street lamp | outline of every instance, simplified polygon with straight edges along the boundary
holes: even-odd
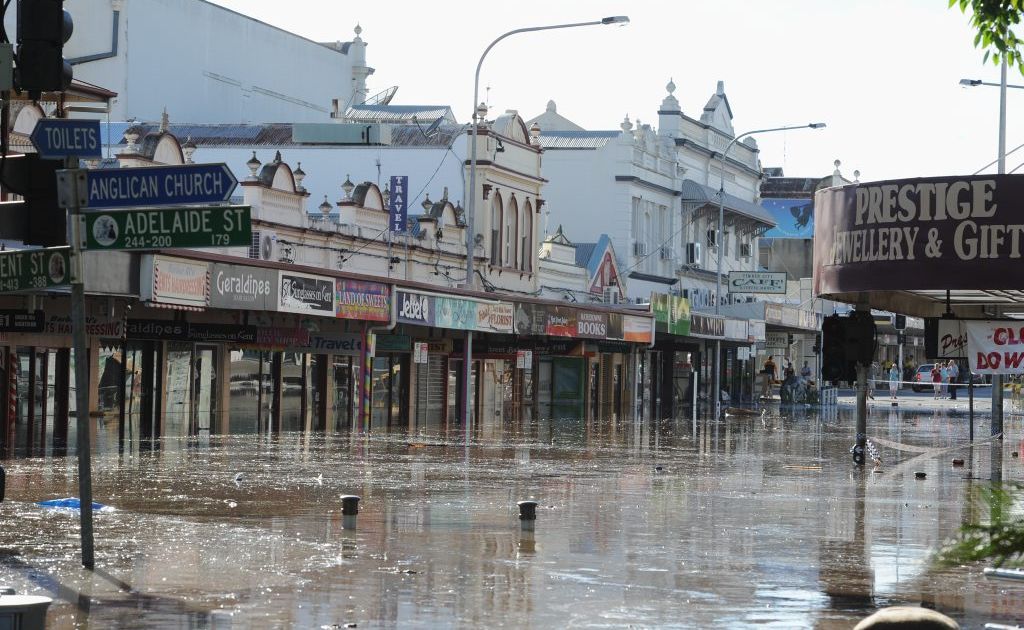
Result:
[[[468,199],[466,203],[466,219],[465,244],[467,252],[465,289],[471,289],[474,284],[474,260],[475,238],[474,229],[478,128],[486,117],[487,111],[486,105],[478,101],[480,71],[485,58],[492,48],[500,41],[513,35],[522,33],[598,25],[620,24],[624,25],[629,23],[628,16],[609,16],[595,21],[520,28],[509,31],[501,35],[491,42],[483,52],[477,64],[474,79],[473,106],[473,121],[471,132],[470,176]],[[472,331],[467,331],[464,348],[463,371],[464,394],[463,399],[464,425],[468,431],[471,418],[470,402],[471,398],[470,381],[472,370]]]
[[[728,153],[732,146],[743,137],[765,133],[801,129],[821,129],[826,127],[825,123],[818,122],[801,125],[788,126],[750,131],[737,135],[728,143],[718,159],[720,166],[720,180],[718,226],[716,233],[715,244],[717,251],[715,310],[715,314],[719,316],[722,297],[723,236],[724,224],[724,187],[725,165]],[[717,339],[715,343],[714,372],[713,377],[714,415],[716,419],[720,418],[721,399],[720,394],[721,348],[721,341]]]

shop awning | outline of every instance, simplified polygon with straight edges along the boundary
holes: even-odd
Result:
[[[729,211],[740,215],[754,222],[753,228],[761,231],[775,226],[776,222],[769,212],[759,205],[744,200],[725,192],[723,207]],[[719,203],[719,191],[713,188],[690,179],[682,181],[681,190],[683,202],[717,207]]]

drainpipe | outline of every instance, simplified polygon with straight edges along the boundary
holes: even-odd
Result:
[[[359,427],[360,431],[368,431],[370,423],[371,411],[372,366],[375,353],[375,336],[378,331],[384,332],[394,330],[397,324],[397,294],[396,285],[389,285],[391,306],[389,323],[385,325],[368,326],[364,325],[360,356],[362,376],[359,387],[360,401]]]

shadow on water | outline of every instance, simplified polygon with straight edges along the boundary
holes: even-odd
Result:
[[[116,449],[116,440],[104,439],[94,462],[94,497],[117,510],[96,515],[98,571],[86,572],[77,565],[77,515],[39,509],[35,501],[76,494],[75,459],[56,455],[8,460],[8,500],[0,505],[0,578],[20,591],[53,595],[50,626],[206,627],[374,625],[537,625],[682,625],[688,627],[790,627],[847,628],[878,607],[894,604],[933,606],[970,627],[1013,618],[1015,606],[975,568],[938,570],[928,564],[931,550],[961,525],[980,518],[969,499],[995,466],[1005,481],[1022,479],[1020,461],[989,445],[969,448],[963,418],[944,412],[872,409],[868,428],[884,462],[878,472],[851,466],[852,413],[774,406],[761,413],[637,422],[562,418],[426,431],[382,429],[366,433],[243,435],[158,440],[155,448]],[[533,497],[539,504],[535,530],[520,527],[515,503]],[[341,516],[341,494],[362,496],[358,517]],[[1020,418],[1006,422],[1008,450],[1021,443]],[[962,470],[948,466],[953,451],[968,461]]]

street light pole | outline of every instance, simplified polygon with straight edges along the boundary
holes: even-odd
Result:
[[[720,315],[720,309],[722,298],[723,235],[724,225],[724,186],[725,166],[728,153],[732,146],[742,138],[758,134],[807,128],[814,129],[820,129],[826,127],[825,123],[812,123],[804,125],[787,126],[750,131],[735,136],[727,145],[719,157],[720,171],[720,181],[718,223],[716,234],[715,244],[717,251],[716,276],[715,315]],[[720,378],[721,374],[721,339],[715,339],[715,355],[713,363],[714,373],[713,373],[714,419],[721,418]]]
[[[470,178],[465,220],[466,272],[465,289],[472,289],[474,285],[474,261],[475,239],[474,227],[476,192],[477,149],[479,125],[486,119],[487,110],[486,105],[478,102],[480,71],[485,58],[492,48],[502,40],[513,35],[522,33],[597,25],[628,24],[630,19],[625,16],[611,16],[593,21],[520,28],[509,31],[499,36],[490,43],[480,57],[476,69],[474,79],[470,159]],[[468,431],[470,426],[472,393],[471,388],[473,331],[467,331],[464,347],[463,368],[463,400],[464,428]]]

